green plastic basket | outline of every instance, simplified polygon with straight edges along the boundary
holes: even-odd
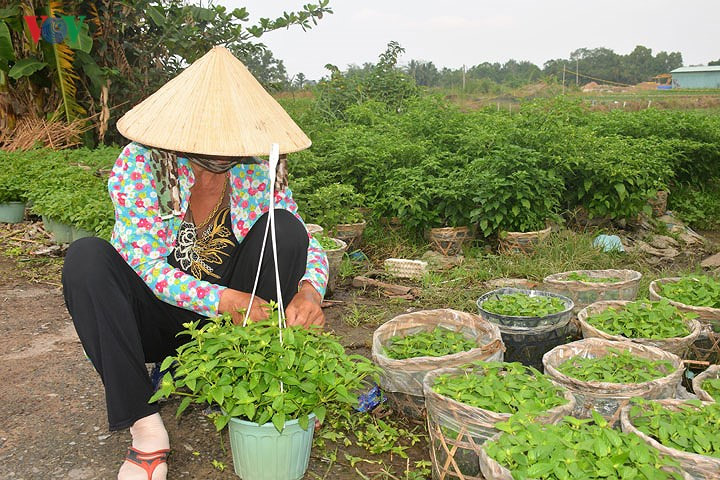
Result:
[[[42,216],[43,224],[45,229],[52,234],[53,240],[56,244],[71,243],[72,239],[72,233],[71,226],[57,221],[46,216]]]
[[[307,431],[302,429],[297,420],[291,420],[286,422],[282,433],[278,433],[272,422],[261,425],[234,418],[230,419],[229,428],[230,441],[235,473],[244,480],[298,480],[303,477],[308,467],[315,424],[315,416],[311,414]]]
[[[6,203],[0,203],[0,223],[17,223],[22,222],[24,217],[25,207],[25,202],[8,202]]]

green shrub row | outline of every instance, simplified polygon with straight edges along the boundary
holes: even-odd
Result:
[[[71,150],[55,151],[44,149],[37,149],[24,152],[0,152],[0,202],[17,200],[30,202],[32,213],[52,218],[63,223],[94,232],[105,238],[109,238],[114,224],[114,210],[107,191],[107,176],[98,174],[98,170],[111,168],[120,151],[119,147],[105,147],[93,150],[83,148]]]
[[[526,231],[539,228],[562,212],[582,207],[592,216],[631,219],[647,208],[647,200],[660,189],[682,192],[687,183],[701,189],[720,177],[720,119],[700,113],[649,109],[641,112],[592,112],[579,102],[561,98],[527,103],[515,115],[490,109],[466,112],[436,96],[406,99],[401,107],[391,109],[380,101],[369,100],[351,105],[333,121],[318,113],[310,98],[304,108],[295,100],[291,113],[314,140],[313,148],[289,157],[295,195],[299,199],[333,182],[352,186],[376,217],[398,217],[407,226],[419,231],[430,227],[476,225],[486,237],[503,230]],[[333,198],[327,198],[327,208],[333,208]]]
[[[288,100],[289,112],[314,141],[312,149],[290,155],[291,187],[305,220],[327,226],[360,220],[358,207],[367,207],[376,218],[398,217],[403,224],[419,233],[428,228],[446,226],[475,226],[486,238],[501,231],[528,231],[542,228],[547,220],[558,220],[561,213],[582,207],[591,216],[631,219],[647,208],[647,201],[658,189],[670,190],[670,206],[701,228],[715,226],[720,179],[720,119],[699,113],[649,109],[641,112],[593,112],[580,103],[561,98],[527,103],[514,115],[492,109],[465,112],[437,96],[419,96],[388,104],[374,99],[346,105],[342,113],[329,120],[313,99]],[[95,175],[97,168],[110,168],[120,148],[107,147],[96,150],[82,149],[54,152],[43,149],[20,153],[0,152],[0,201],[16,198],[31,200],[33,212],[109,236],[114,216],[106,190],[106,178]]]

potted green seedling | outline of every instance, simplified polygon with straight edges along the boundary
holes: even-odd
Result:
[[[540,370],[542,366],[542,356],[556,346],[567,342],[572,334],[573,301],[561,295],[543,291],[512,288],[501,288],[482,295],[476,302],[481,316],[485,319],[498,325],[506,348],[505,361],[517,361]]]
[[[538,421],[545,423],[555,423],[572,412],[575,404],[574,397],[566,390],[554,384],[538,370],[518,363],[484,362],[475,362],[471,365],[435,370],[425,376],[423,386],[426,402],[429,434],[431,439],[431,455],[435,478],[466,477],[477,477],[479,473],[478,453],[483,443],[499,432],[496,425],[519,413],[537,415]]]
[[[642,274],[636,271],[624,269],[624,270],[609,269],[607,270],[580,270],[557,273],[548,276],[543,279],[544,288],[548,290],[571,298],[575,304],[576,311],[598,301],[613,300],[635,300]]]
[[[654,448],[648,445],[635,435],[614,430],[601,416],[594,412],[591,419],[579,419],[568,416],[559,424],[538,424],[524,416],[517,416],[498,426],[502,431],[482,447],[480,455],[480,467],[485,479],[510,480],[522,478],[541,480],[552,479],[613,479],[634,478],[640,480],[670,480],[691,479],[681,469],[678,462],[663,455]]]
[[[665,299],[657,302],[644,300],[632,302],[624,301],[604,301],[593,303],[579,312],[578,319],[584,338],[594,337],[617,341],[630,341],[656,347],[683,357],[701,332],[701,324],[694,319],[698,316],[689,312],[683,312]]]
[[[639,397],[648,399],[667,398],[675,398],[685,370],[683,362],[678,356],[653,346],[624,341],[613,341],[597,338],[587,338],[582,340],[559,346],[544,355],[543,359],[544,371],[556,383],[564,386],[575,395],[577,403],[575,416],[588,418],[593,410],[616,423],[619,419],[618,409],[625,405],[630,398]]]
[[[649,446],[655,449],[663,455],[678,462],[683,470],[697,479],[717,479],[720,472],[720,409],[720,403],[708,403],[697,400],[686,401],[667,399],[652,401],[633,399],[631,405],[623,408],[621,419],[623,431],[637,435]]]
[[[27,177],[21,173],[18,163],[21,159],[8,153],[4,155],[2,159],[3,167],[0,171],[0,222],[5,223],[17,223],[22,221],[24,217],[26,194],[25,187],[27,183]]]
[[[160,388],[150,401],[174,395],[184,398],[177,409],[178,416],[192,403],[219,407],[222,412],[211,414],[218,432],[229,424],[231,446],[236,474],[245,479],[296,480],[302,478],[308,465],[315,420],[322,422],[329,411],[357,405],[357,398],[349,392],[360,390],[364,378],[376,376],[376,369],[365,357],[347,354],[336,338],[315,328],[290,327],[279,329],[275,310],[269,320],[246,325],[234,325],[228,315],[212,318],[204,324],[199,320],[185,324],[190,341],[179,348],[176,355],[164,360],[162,370],[174,366],[174,374],[165,374]]]
[[[26,204],[24,200],[23,193],[19,186],[13,182],[20,179],[8,178],[0,178],[0,222],[5,223],[18,223],[23,221]]]
[[[338,273],[348,246],[342,239],[332,238],[321,232],[313,235],[313,237],[319,242],[327,257],[329,270],[328,285],[328,293],[332,294],[335,289]]]
[[[714,364],[720,363],[720,279],[709,275],[689,275],[681,277],[663,278],[651,282],[649,287],[651,300],[659,300],[664,298],[677,308],[697,315],[697,320],[702,324],[703,330],[691,349],[689,358]]]
[[[297,194],[298,201],[303,217],[320,225],[333,237],[344,241],[352,249],[357,248],[360,243],[361,237],[366,225],[362,212],[363,197],[356,192],[353,186],[345,184],[335,183],[319,187],[309,194]]]
[[[712,365],[701,373],[695,376],[692,380],[692,389],[699,399],[703,401],[714,402],[720,403],[720,365]]]
[[[560,197],[565,186],[558,172],[547,168],[542,157],[537,151],[511,145],[496,148],[482,164],[486,167],[477,172],[478,176],[474,199],[475,207],[471,213],[471,217],[486,238],[497,234],[499,251],[503,253],[531,253],[539,243],[549,236],[551,229],[548,225],[552,221],[561,221],[557,213],[560,206]]]

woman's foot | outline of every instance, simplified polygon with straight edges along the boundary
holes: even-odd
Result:
[[[118,473],[118,480],[149,480],[148,471],[137,463],[146,464],[152,473],[151,480],[167,480],[167,463],[161,460],[167,457],[161,451],[169,449],[169,438],[163,422],[158,412],[149,416],[137,420],[130,428],[132,439],[132,446],[135,452],[131,451],[129,455],[136,463],[127,460],[123,463]],[[143,453],[150,454],[154,452],[160,452],[156,455],[143,455]]]

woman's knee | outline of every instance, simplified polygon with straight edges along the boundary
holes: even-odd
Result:
[[[276,229],[276,238],[279,244],[286,247],[295,248],[306,251],[308,247],[309,241],[307,230],[301,221],[292,213],[286,210],[278,209],[275,211]]]
[[[68,249],[65,259],[62,272],[62,280],[64,286],[77,284],[78,281],[87,282],[95,282],[107,277],[115,256],[120,257],[119,254],[109,242],[103,239],[96,237],[89,237],[79,239],[73,242]]]

